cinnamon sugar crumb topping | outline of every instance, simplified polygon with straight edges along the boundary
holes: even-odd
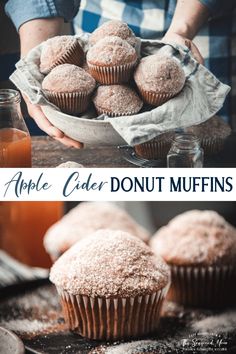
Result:
[[[142,59],[135,72],[134,77],[136,83],[138,87],[140,86],[144,90],[150,92],[159,93],[171,93],[176,94],[181,91],[184,85],[185,81],[185,76],[184,72],[182,68],[176,59],[166,56],[162,56],[158,54],[154,54],[146,57]]]
[[[96,83],[92,76],[84,70],[76,65],[68,64],[63,64],[54,68],[44,79],[42,83],[42,89],[57,92],[85,92],[90,93],[94,90]]]
[[[122,38],[122,39],[127,41],[131,46],[135,47],[137,41],[135,36],[133,32],[128,26],[127,24],[121,21],[117,20],[110,20],[112,21],[108,21],[103,24],[92,33],[88,42],[92,45],[96,44],[97,42],[107,36],[116,36]]]
[[[123,65],[131,63],[135,63],[137,59],[137,55],[135,49],[127,42],[119,37],[115,36],[109,36],[102,39],[93,46],[89,50],[87,54],[87,60],[88,64],[113,66],[116,65]]]
[[[83,295],[105,297],[121,296],[126,297],[150,294],[161,289],[166,286],[169,280],[169,271],[168,267],[160,257],[154,255],[150,248],[143,243],[142,241],[127,233],[122,231],[115,231],[107,229],[97,231],[85,239],[81,240],[66,252],[56,261],[51,270],[50,275],[50,280],[58,287],[74,295],[78,294]]]
[[[111,203],[101,202],[83,202],[74,208],[69,212],[59,221],[50,227],[44,238],[44,246],[48,252],[56,257],[62,253],[78,241],[99,229],[104,228],[108,228],[114,230],[122,230],[130,233],[146,242],[148,241],[150,234],[132,218],[128,213]]]
[[[130,113],[138,113],[142,107],[143,103],[139,97],[134,90],[129,87],[125,85],[105,85],[103,86],[99,86],[93,99],[95,106],[99,108],[99,109],[125,115]]]
[[[151,241],[151,245],[155,253],[161,255],[168,263],[176,265],[213,265],[236,264],[236,229],[227,222],[219,214],[214,211],[207,211],[193,210],[184,213],[172,219],[168,224],[157,231]]]

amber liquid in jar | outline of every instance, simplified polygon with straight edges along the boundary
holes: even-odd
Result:
[[[62,217],[64,211],[63,202],[24,202],[21,201],[17,202],[4,202],[0,203],[0,214],[2,219],[0,231],[0,248],[16,259],[30,266],[34,266],[46,268],[51,267],[51,261],[43,246],[43,238],[48,228]]]
[[[0,130],[0,167],[31,167],[31,140],[29,134],[23,131],[13,128],[5,128]]]
[[[17,168],[24,167],[31,167],[31,140],[30,135],[22,115],[21,109],[20,105],[21,99],[19,92],[15,90],[5,89],[0,89],[0,167],[13,167]]]

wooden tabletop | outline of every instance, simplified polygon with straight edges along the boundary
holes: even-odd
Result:
[[[82,149],[69,148],[49,137],[43,136],[38,137],[32,137],[32,166],[46,168],[55,167],[64,162],[73,161],[81,164],[85,167],[131,167],[135,167],[140,166],[140,159],[137,159],[133,153],[132,148],[120,149],[118,147],[112,146],[87,145]],[[204,158],[204,167],[236,167],[236,133],[232,133],[225,142],[224,148],[220,153]],[[141,167],[166,167],[166,161],[158,161],[156,165],[152,165],[148,162],[149,166],[146,164],[145,159]]]
[[[127,161],[122,157],[121,152],[117,147],[105,146],[86,146],[82,149],[69,148],[49,137],[32,137],[32,167],[55,167],[63,162],[72,161],[82,164],[85,167],[134,167],[134,165]]]

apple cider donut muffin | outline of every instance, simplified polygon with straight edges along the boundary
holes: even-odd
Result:
[[[64,312],[65,319],[71,330],[89,339],[104,340],[117,340],[142,336],[153,332],[157,329],[160,316],[161,307],[169,287],[169,269],[161,257],[155,255],[147,245],[137,238],[125,232],[117,230],[104,229],[97,231],[86,238],[78,242],[61,256],[54,264],[50,273],[50,280],[56,285],[61,301]]]
[[[236,292],[236,229],[227,222],[220,215],[213,211],[207,211],[194,210],[183,213],[171,220],[168,225],[163,227],[156,233],[151,241],[151,246],[154,252],[163,257],[171,269],[172,282],[170,294],[170,298],[175,301],[190,306],[215,307],[227,306],[235,302]]]
[[[176,59],[158,54],[154,54],[143,58],[140,63],[137,67],[134,74],[134,79],[142,97],[146,103],[150,104],[154,106],[160,106],[171,98],[177,95],[182,89],[184,85],[185,81],[185,74],[180,64]]]
[[[151,140],[141,144],[135,145],[134,148],[136,155],[145,159],[152,160],[165,159],[171,147],[173,140],[175,136],[175,132],[174,131],[170,132],[163,133]]]
[[[123,22],[118,20],[111,20],[104,23],[94,31],[91,35],[89,39],[89,43],[92,45],[96,44],[98,41],[108,36],[115,36],[119,37],[124,40],[125,40],[133,47],[135,47],[137,43],[137,40],[133,32],[126,23]]]
[[[224,147],[225,142],[226,138],[230,135],[232,131],[228,123],[225,122],[222,118],[218,116],[214,116],[205,122],[185,129],[186,132],[193,134],[199,138],[203,149],[206,155],[216,154],[220,152]]]
[[[84,58],[84,53],[82,48],[78,40],[74,36],[68,35],[63,36],[57,36],[49,39],[44,43],[41,54],[40,61],[40,70],[43,74],[47,74],[55,67],[61,64],[72,64],[82,66]]]
[[[136,64],[137,60],[137,55],[135,49],[126,41],[116,36],[110,36],[102,39],[89,49],[87,56],[87,61],[90,73],[97,81],[103,84],[116,84],[123,83],[129,81],[130,76]]]
[[[91,95],[95,88],[96,83],[92,76],[80,67],[70,64],[63,64],[54,68],[44,79],[42,83],[42,88],[45,95],[51,103],[55,104],[56,106],[60,108],[62,112],[70,114],[76,114],[85,111],[91,101]]]
[[[56,259],[65,251],[78,241],[86,237],[91,233],[102,228],[109,228],[115,230],[122,230],[130,233],[147,243],[149,239],[149,233],[132,218],[128,213],[111,203],[101,202],[82,202],[65,215],[62,219],[51,226],[45,235],[44,240],[44,245],[46,250],[54,261]]]
[[[140,111],[143,105],[142,101],[133,89],[125,85],[105,85],[103,86],[99,86],[93,98],[93,101],[98,114],[105,114],[112,117],[121,116],[131,115],[136,114]]]

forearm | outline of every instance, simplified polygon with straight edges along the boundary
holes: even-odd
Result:
[[[22,55],[25,55],[31,48],[48,38],[56,35],[61,34],[63,21],[69,22],[73,19],[78,11],[80,3],[80,0],[28,0],[21,1],[17,0],[7,0],[5,7],[6,14],[10,17],[20,35]]]
[[[198,0],[178,0],[172,22],[168,30],[168,32],[176,33],[182,36],[192,40],[200,29],[210,16],[210,10]]]
[[[57,18],[43,19],[37,19],[26,22],[19,27],[19,31],[21,50],[21,56],[23,57],[34,47],[39,44],[43,41],[54,36],[61,34],[63,26],[63,22],[64,22],[62,18],[56,17]]]

